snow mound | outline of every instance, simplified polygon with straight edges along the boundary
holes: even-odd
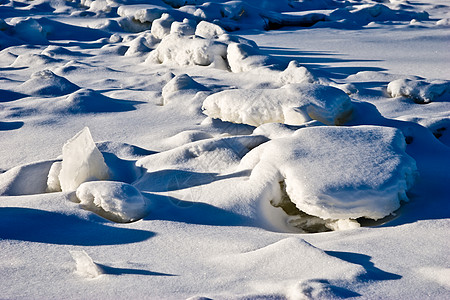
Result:
[[[272,186],[281,184],[281,190],[285,190],[285,195],[271,201],[274,206],[280,206],[289,214],[304,213],[326,220],[347,220],[329,225],[333,229],[347,227],[353,228],[355,224],[351,219],[363,217],[374,219],[384,218],[400,207],[400,200],[407,200],[406,192],[413,184],[416,172],[416,162],[404,152],[406,145],[403,134],[398,129],[375,126],[339,127],[322,126],[299,129],[293,136],[273,140],[249,152],[242,160],[240,169],[252,169],[251,180],[266,180],[270,178]]]
[[[207,66],[213,64],[216,68],[227,69],[226,58],[226,51],[227,46],[225,44],[196,36],[184,36],[177,34],[170,34],[165,36],[155,50],[153,50],[147,58],[146,62],[177,65],[182,66],[194,65]]]
[[[162,90],[163,104],[166,105],[172,99],[179,97],[182,95],[186,96],[187,95],[194,96],[197,92],[202,91],[207,91],[208,89],[194,80],[186,74],[181,74],[176,76],[165,85]]]
[[[103,95],[95,91],[88,89],[81,89],[71,94],[65,99],[58,102],[57,107],[58,112],[78,114],[86,113],[105,112],[111,112],[130,111],[135,109],[133,105],[127,101],[113,99]]]
[[[142,54],[150,52],[151,50],[150,46],[145,37],[141,36],[142,37],[138,37],[131,42],[128,49],[125,53],[124,56],[142,55]]]
[[[351,101],[347,94],[340,90],[333,87],[315,84],[290,84],[278,89],[259,89],[237,90],[228,90],[217,93],[207,97],[203,104],[203,112],[210,117],[232,122],[237,123],[242,123],[254,126],[258,126],[262,124],[276,122],[294,125],[300,125],[312,120],[317,120],[326,124],[340,125],[345,123],[351,116],[353,110]]]
[[[421,104],[429,103],[434,101],[448,91],[450,91],[450,82],[440,80],[428,82],[429,81],[421,80],[399,79],[393,81],[388,84],[387,91],[391,97],[398,97],[402,96],[410,98],[414,100],[414,102]]]
[[[63,157],[61,170],[58,176],[62,192],[68,192],[75,191],[81,183],[91,180],[104,180],[109,178],[109,171],[102,155],[96,146],[93,140],[89,129],[86,127],[78,133],[64,144],[63,149]]]
[[[123,223],[136,221],[148,214],[147,202],[145,197],[134,187],[132,185],[121,182],[107,181],[95,181],[82,183],[77,189],[75,194],[80,201],[80,204],[83,208],[94,212],[105,218],[116,222]]]
[[[46,30],[42,27],[40,23],[33,19],[28,17],[29,18],[16,20],[13,19],[12,21],[14,28],[14,36],[15,36],[27,43],[33,44],[44,45],[50,43],[47,39],[47,34]]]
[[[54,161],[44,161],[15,167],[5,172],[0,174],[0,196],[8,196],[31,195],[44,193],[46,189],[46,177]]]
[[[269,140],[262,136],[246,136],[218,138],[207,139],[206,135],[199,136],[195,134],[194,138],[202,138],[202,140],[196,141],[173,149],[148,156],[138,160],[136,166],[145,168],[149,172],[153,172],[166,169],[175,169],[191,171],[206,172],[222,172],[238,165],[243,156],[252,149]],[[181,135],[176,137],[178,140],[185,137]],[[174,144],[174,141],[170,141]]]
[[[65,95],[73,92],[79,89],[79,87],[63,77],[59,76],[55,74],[50,70],[46,69],[46,70],[36,72],[32,74],[30,79],[26,81],[18,87],[18,91],[31,95],[36,96],[40,96],[53,97]]]

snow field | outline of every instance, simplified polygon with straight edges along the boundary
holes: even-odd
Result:
[[[419,1],[270,1],[136,0],[4,1],[0,5],[0,158],[0,294],[6,298],[108,298],[203,299],[338,299],[343,298],[448,299],[448,189],[450,158],[449,79],[444,52],[449,16],[447,3]]]

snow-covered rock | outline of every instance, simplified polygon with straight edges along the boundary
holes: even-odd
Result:
[[[193,97],[197,92],[202,91],[207,91],[208,89],[194,80],[186,74],[181,74],[176,76],[165,85],[162,90],[163,104],[167,104],[172,98],[189,95],[189,96]]]
[[[148,206],[146,198],[134,186],[122,182],[108,181],[95,181],[82,183],[76,190],[76,194],[81,206],[85,209],[95,212],[101,216],[116,222],[131,222],[139,220],[148,214]]]
[[[282,207],[289,213],[295,213],[296,209],[303,213],[326,220],[353,219],[364,217],[374,219],[380,219],[390,214],[400,207],[400,200],[407,200],[406,192],[413,184],[416,172],[416,162],[404,152],[406,146],[404,137],[398,129],[376,126],[340,127],[321,126],[301,129],[291,136],[273,140],[249,152],[242,160],[240,169],[253,169],[250,179],[255,181],[272,179],[268,184],[279,185],[280,181],[286,195],[272,201],[273,205]],[[353,227],[350,220],[329,225],[330,229]],[[291,207],[290,201],[295,204],[295,208]]]
[[[291,84],[278,89],[226,90],[207,97],[203,104],[203,112],[210,117],[232,122],[237,123],[242,123],[254,126],[258,126],[265,123],[278,122],[293,125],[300,125],[314,119],[329,125],[335,124],[338,125],[344,124],[351,116],[352,112],[352,106],[349,96],[342,91],[336,88],[315,84]]]
[[[78,187],[78,186],[84,182],[92,180],[104,180],[109,178],[109,170],[102,155],[95,144],[90,133],[89,129],[86,127],[78,133],[64,144],[63,149],[63,157],[61,169],[58,177],[62,191],[65,192],[75,191]]]

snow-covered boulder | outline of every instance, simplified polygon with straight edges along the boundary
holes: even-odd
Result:
[[[91,182],[86,182],[80,185],[76,190],[76,194],[81,206],[85,209],[95,212],[101,216],[116,222],[131,222],[139,220],[148,214],[148,207],[146,198],[134,186],[122,182],[108,181],[95,181]]]
[[[278,89],[269,89],[227,90],[208,96],[203,103],[203,112],[210,117],[232,122],[237,123],[242,123],[254,126],[258,126],[262,124],[276,122],[294,125],[301,125],[313,119],[331,125],[340,125],[345,123],[351,116],[353,110],[351,101],[347,94],[336,88],[315,84],[291,84]]]
[[[86,127],[78,133],[64,144],[63,149],[63,157],[61,170],[58,176],[62,192],[68,192],[75,191],[81,183],[92,180],[104,180],[109,178],[109,170],[100,151],[99,151],[94,142],[90,133],[89,129]]]
[[[230,43],[227,48],[227,60],[230,67],[231,71],[236,73],[243,72],[247,72],[256,69],[264,67],[268,67],[274,64],[273,59],[269,56],[261,54],[258,48],[253,47],[246,44],[238,43]]]
[[[270,181],[269,185],[281,185],[280,190],[285,190],[285,195],[271,201],[274,206],[280,206],[290,214],[298,213],[301,217],[293,223],[299,223],[303,213],[325,220],[332,221],[327,224],[330,229],[352,227],[353,219],[364,217],[374,219],[380,219],[390,214],[400,207],[400,200],[407,200],[406,192],[413,184],[416,172],[416,162],[405,153],[406,142],[403,135],[398,129],[376,126],[339,127],[329,126],[320,126],[301,129],[291,136],[274,140],[254,149],[245,156],[240,165],[240,169],[253,169],[250,177],[251,181]]]
[[[413,99],[417,103],[422,103],[420,104],[428,103],[433,101],[442,95],[447,91],[450,91],[450,82],[446,81],[432,81],[430,82],[422,80],[398,79],[393,81],[388,84],[387,91],[391,97],[398,97],[402,96],[407,97]]]

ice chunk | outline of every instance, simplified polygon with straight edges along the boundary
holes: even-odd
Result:
[[[36,72],[31,75],[31,78],[19,86],[18,90],[31,95],[36,96],[59,96],[68,94],[73,92],[79,89],[79,87],[63,77],[56,75],[50,70],[47,69],[42,71]]]
[[[63,157],[61,171],[59,175],[59,179],[62,191],[75,191],[81,183],[91,180],[104,180],[109,178],[109,171],[102,155],[95,144],[90,133],[89,129],[86,127],[78,133],[64,144],[63,149]]]
[[[177,34],[170,34],[164,38],[155,50],[151,52],[145,62],[170,64],[181,65],[179,66],[196,65],[207,66],[213,64],[219,68],[227,68],[225,60],[226,54],[226,45],[215,41],[194,36],[181,36]]]
[[[161,39],[170,34],[171,26],[174,21],[175,21],[169,14],[165,13],[160,18],[153,21],[151,29],[151,32],[156,38]]]
[[[103,274],[103,271],[92,259],[84,250],[79,251],[72,250],[70,253],[75,261],[76,265],[76,273],[81,276],[88,278],[95,278]]]
[[[148,214],[148,207],[146,198],[133,186],[127,183],[111,181],[95,181],[91,182],[86,182],[80,185],[76,191],[76,195],[79,200],[82,207],[98,214],[103,217],[113,221],[123,223],[136,221]]]
[[[416,172],[416,162],[404,152],[406,146],[403,134],[397,129],[377,126],[337,127],[321,126],[301,129],[290,137],[273,140],[249,152],[241,161],[241,169],[253,169],[250,180],[261,180],[261,178],[268,178],[267,174],[278,174],[278,181],[271,183],[276,185],[284,181],[286,194],[299,211],[327,220],[366,218],[377,219],[383,218],[399,208],[401,200],[407,200],[406,191],[412,186]],[[337,228],[354,226],[346,220],[333,224]],[[274,199],[274,204],[278,206],[283,199]]]
[[[417,103],[422,103],[420,104],[428,103],[433,101],[442,95],[447,91],[450,91],[450,82],[446,81],[433,81],[429,82],[422,80],[399,79],[393,81],[388,84],[387,91],[392,97],[397,97],[402,96],[411,98]]]
[[[232,122],[237,123],[242,123],[254,126],[258,126],[265,123],[277,122],[293,125],[300,125],[312,120],[317,120],[326,124],[343,124],[350,118],[352,111],[352,105],[349,97],[342,91],[336,88],[315,84],[291,84],[278,89],[227,90],[212,95],[206,98],[203,104],[204,113],[210,117]]]

